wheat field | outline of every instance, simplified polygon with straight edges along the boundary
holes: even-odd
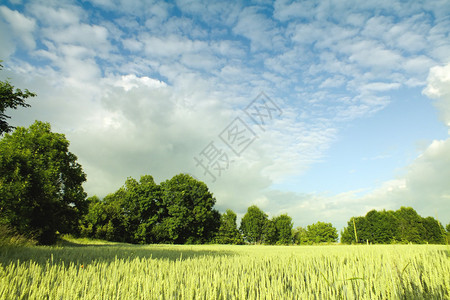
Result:
[[[450,258],[447,246],[425,245],[299,246],[163,245],[91,244],[85,245],[73,243],[57,247],[2,247],[0,254],[0,299],[295,299],[450,299]]]

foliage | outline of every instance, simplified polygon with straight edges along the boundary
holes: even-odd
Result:
[[[336,228],[335,229],[331,223],[320,222],[310,225],[307,226],[307,230],[306,234],[307,238],[308,241],[314,243],[325,243],[336,242],[338,238],[338,234]]]
[[[114,193],[107,196],[101,201],[96,197],[90,199],[89,212],[84,218],[80,225],[83,236],[104,239],[111,241],[134,243],[205,243],[211,241],[220,226],[220,214],[213,208],[215,200],[204,183],[196,180],[189,175],[179,174],[159,185],[155,184],[152,176],[148,175],[142,176],[139,182],[132,178],[128,178],[123,186]]]
[[[0,81],[0,136],[4,133],[12,132],[10,131],[15,128],[9,125],[7,120],[11,117],[5,114],[5,110],[9,108],[14,109],[18,108],[19,106],[24,107],[29,107],[30,105],[25,102],[25,99],[36,96],[36,94],[31,92],[26,89],[23,91],[19,89],[12,86],[8,80],[4,81]],[[0,71],[3,67],[0,63]]]
[[[268,220],[268,216],[261,210],[255,205],[251,205],[253,206],[248,207],[247,212],[242,219],[240,226],[240,230],[243,235],[245,241],[251,243],[261,243],[263,240],[264,232],[269,229],[266,229]]]
[[[233,210],[227,209],[221,216],[220,226],[216,237],[215,242],[219,244],[242,244],[243,242],[242,236],[237,228],[237,222],[236,224],[237,217]]]
[[[299,245],[308,244],[309,242],[306,229],[300,226],[293,230],[293,240],[295,244]]]
[[[276,225],[274,219],[267,219],[265,223],[263,230],[262,242],[265,244],[272,245],[276,244],[278,239],[278,235]]]
[[[163,227],[167,234],[165,242],[170,242],[178,244],[187,243],[204,243],[212,240],[216,233],[220,225],[220,213],[213,208],[216,200],[210,192],[207,186],[202,182],[197,180],[186,174],[179,174],[161,184],[163,213],[161,222]]]
[[[445,238],[443,234],[443,227],[438,221],[431,217],[423,218],[411,207],[402,207],[396,211],[379,211],[373,210],[368,212],[366,216],[353,218],[348,222],[348,226],[342,231],[341,240],[344,243],[355,243],[353,219],[357,229],[357,235],[359,242],[367,242],[379,244],[398,243],[427,243],[440,244],[445,242]]]
[[[140,245],[116,244],[90,245],[83,240],[78,244],[71,239],[72,246],[56,247],[1,248],[0,256],[0,298],[5,299],[450,299],[449,279],[450,263],[445,251],[446,246],[434,245],[423,247],[414,245],[330,246],[281,247],[263,246],[197,245]]]
[[[0,247],[17,246],[32,246],[37,244],[37,242],[30,237],[19,234],[12,228],[11,228],[6,225],[1,225],[0,223]]]
[[[284,245],[291,244],[293,240],[292,236],[292,232],[293,224],[291,216],[290,218],[287,214],[283,214],[279,216],[274,218],[274,221],[277,233],[277,244],[282,244]]]
[[[22,235],[35,237],[39,243],[48,244],[55,242],[57,231],[64,233],[76,232],[79,218],[86,212],[86,195],[81,184],[87,179],[80,166],[77,162],[77,157],[68,150],[69,143],[63,134],[52,133],[49,124],[37,121],[28,128],[19,127],[11,134],[6,134],[0,142],[0,222],[12,228]]]
[[[267,221],[265,228],[264,237],[264,242],[267,244],[272,244],[287,245],[292,243],[292,218],[287,215],[288,214],[284,214],[273,218]]]

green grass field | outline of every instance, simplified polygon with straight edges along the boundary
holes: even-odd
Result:
[[[197,246],[179,245],[153,245],[145,246],[73,240],[56,247],[2,247],[0,254],[0,299],[450,299],[450,257],[446,246],[425,245],[345,246],[256,246],[201,245]]]

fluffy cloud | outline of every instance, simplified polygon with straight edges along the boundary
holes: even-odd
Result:
[[[448,65],[442,67],[438,66],[431,68],[428,78],[428,84],[425,90],[424,89],[424,94],[431,98],[436,99],[435,103],[434,103],[439,110],[442,118],[446,125],[450,127],[450,64],[446,64]]]
[[[25,16],[17,11],[12,10],[5,6],[0,6],[0,16],[2,17],[0,21],[0,31],[2,38],[2,46],[0,52],[1,57],[5,58],[12,54],[15,50],[17,46],[15,40],[20,40],[20,46],[24,46],[29,49],[35,49],[36,43],[33,34],[36,27],[36,23],[34,19]]]
[[[15,79],[14,83],[28,88],[39,95],[30,108],[14,112],[14,125],[28,125],[36,119],[50,122],[56,131],[65,133],[88,175],[87,192],[102,196],[119,188],[127,176],[154,175],[157,181],[165,180],[180,172],[188,172],[207,182],[217,198],[219,209],[232,208],[242,215],[250,204],[255,203],[272,215],[287,211],[300,226],[321,220],[343,225],[351,215],[363,214],[370,208],[395,208],[399,205],[417,205],[420,213],[429,214],[421,202],[428,194],[434,206],[440,209],[450,193],[443,184],[448,173],[440,169],[447,163],[448,141],[435,141],[406,169],[403,177],[388,182],[373,191],[349,191],[334,196],[322,193],[298,193],[274,188],[306,172],[324,157],[332,144],[339,140],[340,130],[358,118],[368,117],[385,108],[393,101],[388,94],[393,91],[409,92],[409,87],[423,87],[429,67],[447,61],[450,47],[448,36],[449,20],[439,17],[445,9],[429,4],[410,4],[370,1],[356,5],[351,1],[327,2],[304,1],[300,3],[276,1],[273,8],[264,4],[245,7],[241,4],[207,1],[177,1],[173,4],[155,3],[143,6],[140,1],[94,0],[84,7],[70,1],[44,1],[25,4],[23,12],[0,6],[1,55],[7,62],[6,76]],[[273,120],[241,157],[234,157],[229,169],[214,183],[192,159],[211,141],[218,141],[218,135],[261,91],[265,91],[283,110],[282,117]],[[433,98],[446,124],[450,124],[448,66],[431,69],[425,94]],[[15,51],[24,45],[22,52]]]

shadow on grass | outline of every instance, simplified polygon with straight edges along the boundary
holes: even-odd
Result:
[[[210,249],[214,247],[179,245],[144,245],[122,244],[101,244],[97,245],[89,244],[75,243],[68,241],[64,241],[61,246],[54,247],[50,246],[18,247],[0,247],[0,264],[4,266],[13,263],[34,262],[40,265],[53,264],[63,264],[68,267],[70,264],[81,265],[85,265],[95,263],[111,263],[117,260],[125,260],[130,261],[137,258],[142,259],[155,259],[175,261],[181,261],[208,256],[232,256],[237,254],[235,252],[217,249]]]

